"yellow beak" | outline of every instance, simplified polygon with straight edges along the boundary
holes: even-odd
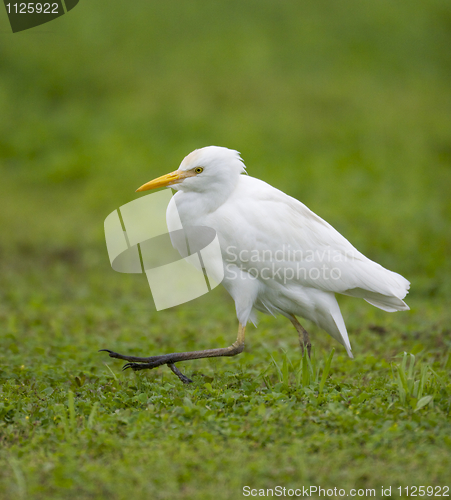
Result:
[[[157,178],[143,185],[136,190],[136,192],[144,191],[162,187],[170,186],[182,182],[186,178],[195,175],[190,171],[177,170]]]

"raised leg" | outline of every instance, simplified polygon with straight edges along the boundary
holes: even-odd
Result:
[[[299,336],[299,340],[303,356],[306,348],[309,358],[311,355],[311,345],[309,335],[308,333],[302,326],[294,315],[293,314],[290,318],[290,319],[297,331]]]
[[[129,361],[124,365],[123,370],[130,368],[136,371],[147,369],[153,369],[166,363],[170,368],[179,378],[184,383],[190,383],[193,381],[181,373],[175,366],[175,362],[211,357],[234,356],[240,353],[244,350],[245,326],[239,324],[237,340],[230,346],[226,348],[221,348],[187,352],[166,354],[157,356],[145,357],[139,357],[122,355],[107,349],[103,349],[98,352],[103,351],[108,352],[110,357]]]

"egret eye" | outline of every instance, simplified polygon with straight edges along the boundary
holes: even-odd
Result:
[[[203,168],[201,167],[197,167],[194,169],[195,173],[199,174],[203,172]]]

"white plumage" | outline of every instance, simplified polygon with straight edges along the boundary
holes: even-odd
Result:
[[[228,347],[142,357],[125,355],[106,349],[110,357],[128,361],[123,368],[136,370],[153,369],[165,364],[186,384],[193,382],[176,367],[176,363],[196,359],[225,356],[235,356],[244,350],[246,322],[256,320],[255,311],[286,316],[298,331],[303,352],[306,348],[309,356],[311,346],[308,333],[299,323],[296,316],[304,317],[314,322],[344,346],[351,358],[351,346],[335,293],[364,298],[368,302],[388,312],[410,309],[403,301],[410,283],[400,275],[385,269],[360,253],[331,226],[298,201],[260,180],[244,175],[246,169],[237,151],[211,146],[192,152],[183,160],[178,170],[160,177],[141,186],[138,192],[165,186],[178,190],[167,208],[167,223],[170,231],[177,231],[181,220],[183,227],[195,226],[193,234],[197,234],[197,226],[206,226],[216,231],[221,247],[212,269],[224,270],[222,283],[235,301],[239,324],[237,340]],[[172,242],[182,256],[186,256],[186,242],[174,235]],[[189,245],[199,246],[201,242],[192,239],[186,231]]]
[[[403,300],[409,290],[409,282],[400,275],[386,269],[367,258],[329,224],[311,211],[304,204],[261,180],[245,175],[245,167],[238,152],[221,147],[211,146],[194,151],[183,160],[178,171],[165,177],[165,184],[177,190],[168,209],[168,224],[171,220],[170,213],[176,206],[183,225],[207,226],[215,229],[219,238],[224,266],[224,278],[222,283],[235,301],[237,316],[243,326],[249,321],[255,322],[255,311],[283,315],[290,319],[294,316],[300,316],[314,322],[344,346],[351,358],[351,348],[345,324],[335,297],[336,293],[362,298],[374,306],[389,312],[410,309]],[[143,190],[158,186],[153,182],[139,189]]]

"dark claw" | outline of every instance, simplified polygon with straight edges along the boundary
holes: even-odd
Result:
[[[116,357],[117,353],[114,352],[108,349],[101,349],[97,352],[106,352],[108,353],[110,357]]]
[[[188,384],[193,383],[193,380],[186,376],[182,374],[182,376],[179,376],[179,379],[183,382],[181,383]]]
[[[128,363],[127,363],[123,366],[122,371],[126,370],[126,369],[130,368],[134,371],[137,371],[145,369],[150,369],[154,368],[152,365],[144,363],[140,363],[130,362]]]
[[[176,367],[174,363],[169,363],[167,364],[169,367],[173,372],[182,382],[182,383],[187,384],[193,383],[193,380],[192,380],[179,371],[177,367]]]

